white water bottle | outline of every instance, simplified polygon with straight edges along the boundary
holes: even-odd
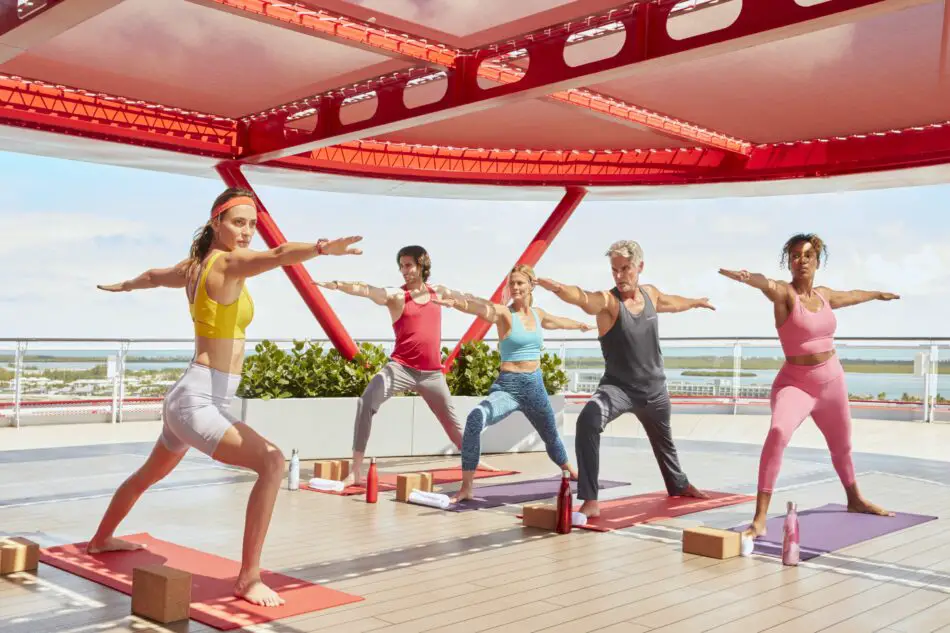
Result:
[[[296,449],[293,449],[289,465],[288,482],[288,490],[299,490],[300,470],[299,457]]]

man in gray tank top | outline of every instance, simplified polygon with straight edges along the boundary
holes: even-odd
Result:
[[[575,451],[578,464],[578,498],[584,501],[579,511],[590,517],[599,516],[598,491],[600,437],[606,425],[624,413],[631,412],[639,419],[649,439],[669,496],[708,497],[690,483],[680,467],[670,428],[671,408],[659,339],[657,312],[680,312],[695,308],[715,309],[706,298],[692,299],[663,293],[651,285],[639,285],[639,278],[643,268],[643,256],[641,246],[635,241],[617,241],[608,249],[615,285],[610,291],[587,292],[576,286],[569,286],[547,279],[539,279],[537,283],[566,302],[577,306],[596,317],[601,347],[605,362],[605,372],[597,389],[579,415],[576,426]]]

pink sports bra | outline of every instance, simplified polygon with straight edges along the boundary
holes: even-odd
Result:
[[[834,336],[836,329],[836,318],[826,299],[818,292],[823,307],[817,312],[811,312],[803,306],[797,293],[793,291],[795,299],[793,308],[785,321],[777,330],[784,354],[788,357],[816,354],[831,351],[834,347]]]

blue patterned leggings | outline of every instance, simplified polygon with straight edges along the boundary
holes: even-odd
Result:
[[[485,428],[499,422],[516,411],[521,411],[537,431],[545,445],[548,456],[557,466],[563,466],[569,461],[566,449],[557,431],[555,415],[544,386],[541,369],[529,373],[513,372],[501,372],[489,391],[488,396],[468,414],[462,442],[462,470],[475,471],[481,454],[480,437]]]

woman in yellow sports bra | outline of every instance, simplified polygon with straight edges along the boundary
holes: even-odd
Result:
[[[220,462],[253,470],[260,476],[250,494],[243,546],[242,565],[234,590],[236,596],[261,606],[278,606],[284,601],[260,580],[260,557],[286,461],[278,448],[227,411],[240,382],[245,346],[245,330],[254,315],[253,303],[244,283],[245,279],[281,267],[303,262],[319,255],[339,255],[362,254],[351,246],[363,238],[353,237],[307,243],[288,243],[267,251],[251,251],[248,247],[256,230],[257,212],[253,192],[229,188],[214,201],[210,219],[194,238],[190,257],[169,268],[149,270],[133,279],[113,285],[97,286],[104,291],[119,292],[158,287],[185,288],[195,329],[195,357],[178,382],[169,389],[163,403],[163,432],[145,463],[117,489],[94,537],[88,543],[88,552],[137,549],[142,546],[114,538],[113,533],[144,491],[170,473],[191,446]]]

